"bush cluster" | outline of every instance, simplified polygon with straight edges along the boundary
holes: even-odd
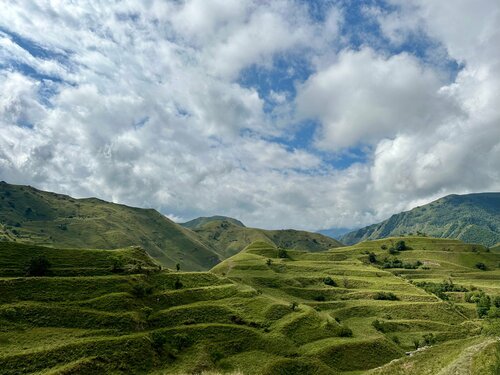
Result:
[[[408,262],[404,262],[401,260],[397,258],[391,259],[385,258],[382,264],[382,268],[389,269],[394,268],[415,269],[416,269],[424,264],[421,261],[417,260],[416,262],[412,263]]]
[[[451,280],[446,280],[440,283],[426,282],[418,282],[414,284],[421,288],[422,288],[428,292],[433,294],[443,300],[448,300],[449,298],[446,292],[466,292],[469,290],[462,286],[454,284]]]
[[[482,318],[487,317],[492,318],[496,318],[500,317],[500,296],[491,297],[482,291],[476,291],[472,292],[465,293],[465,301],[469,303],[475,303],[477,312],[479,317]]]
[[[29,276],[45,276],[49,274],[51,265],[50,261],[44,256],[42,255],[32,258],[26,268],[26,275]]]

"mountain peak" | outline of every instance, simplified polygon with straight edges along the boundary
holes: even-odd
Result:
[[[346,244],[353,244],[364,240],[386,238],[386,237],[416,234],[445,238],[456,238],[471,243],[478,243],[487,246],[491,246],[500,241],[500,193],[486,192],[460,195],[456,194],[447,195],[428,204],[416,207],[411,210],[392,215],[389,219],[351,232],[340,237],[340,241]]]

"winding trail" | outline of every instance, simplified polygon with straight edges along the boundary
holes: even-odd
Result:
[[[477,353],[485,348],[485,347],[499,339],[490,339],[475,345],[470,346],[463,351],[457,359],[452,362],[447,366],[440,371],[437,375],[468,375],[472,374],[471,368],[472,364],[472,357]]]

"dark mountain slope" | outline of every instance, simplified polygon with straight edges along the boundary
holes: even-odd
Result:
[[[94,198],[84,199],[77,199],[64,195],[41,191],[28,186],[13,185],[2,182],[0,186],[0,239],[58,247],[111,249],[132,246],[141,246],[154,258],[162,264],[171,267],[180,262],[184,270],[199,270],[208,269],[220,261],[219,257],[209,246],[205,245],[195,233],[173,222],[155,210],[137,208],[111,203]]]
[[[349,233],[341,237],[340,241],[346,244],[352,244],[369,239],[375,239],[408,234],[424,234],[429,236],[445,238],[456,238],[468,243],[478,243],[488,246],[492,246],[500,241],[500,193],[478,193],[463,195],[449,195],[423,206],[415,208],[409,211],[394,215],[387,220]]]

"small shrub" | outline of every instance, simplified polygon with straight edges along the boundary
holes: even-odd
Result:
[[[269,266],[273,265],[272,264],[272,259],[269,259],[269,257],[266,261],[266,265]]]
[[[178,277],[175,281],[174,286],[175,289],[177,290],[182,288],[183,287],[183,283],[181,282],[179,278]]]
[[[231,322],[235,324],[241,325],[245,325],[246,323],[246,321],[242,318],[239,316],[235,315],[231,315],[230,318]]]
[[[395,344],[400,345],[401,343],[401,342],[398,336],[392,336],[391,339]]]
[[[328,276],[324,278],[323,281],[324,284],[327,285],[335,287],[337,286],[337,283],[329,276]]]
[[[487,267],[486,266],[484,263],[480,262],[479,262],[475,264],[475,267],[481,270],[485,271]]]
[[[420,340],[416,338],[413,338],[412,342],[415,350],[417,350],[420,346]]]
[[[381,244],[381,249],[384,250],[388,249],[387,248],[387,245],[383,244],[382,246]]]
[[[496,296],[492,298],[492,302],[493,306],[498,307],[496,308],[500,308],[500,296]]]
[[[317,295],[319,296],[315,296],[313,299],[316,301],[320,302],[324,302],[325,300],[325,296],[321,295]]]
[[[291,301],[290,307],[292,311],[295,311],[298,307],[298,303],[294,301],[292,303]]]
[[[423,340],[426,346],[427,345],[434,345],[436,342],[436,338],[433,333],[429,333],[424,335],[423,336]]]
[[[491,305],[491,301],[489,296],[485,295],[482,295],[476,305],[477,312],[479,317],[481,318],[485,317],[488,313],[490,309]]]
[[[399,300],[399,299],[394,293],[390,292],[377,292],[374,297],[375,300],[390,300],[394,301],[395,300]]]
[[[32,258],[27,266],[26,271],[26,275],[29,276],[45,276],[50,272],[51,264],[49,260],[43,255]]]
[[[179,272],[181,268],[181,267],[180,263],[177,263],[176,266],[176,271]]]
[[[372,264],[377,262],[376,254],[372,252],[370,254],[369,252],[368,259],[371,264],[372,262]]]
[[[132,286],[131,294],[137,298],[143,298],[147,295],[151,295],[153,291],[152,287],[144,283],[137,283]]]
[[[115,258],[114,260],[113,258],[113,263],[111,267],[111,272],[116,273],[120,273],[124,272],[124,263],[122,259],[120,258]]]
[[[398,249],[397,251],[394,247],[392,247],[390,248],[389,249],[389,254],[394,255],[400,254],[399,253]]]
[[[398,251],[403,251],[408,249],[404,240],[400,240],[396,242],[395,249]]]
[[[339,333],[339,337],[352,337],[353,335],[353,331],[349,328],[346,326],[342,325],[340,328]]]
[[[278,251],[278,257],[281,258],[287,258],[289,257],[287,251],[285,249],[281,248],[279,248]]]

